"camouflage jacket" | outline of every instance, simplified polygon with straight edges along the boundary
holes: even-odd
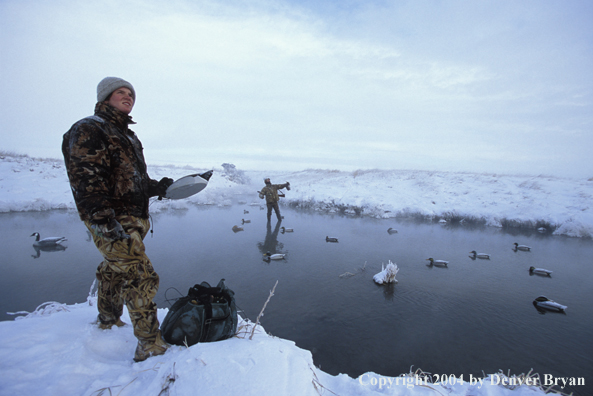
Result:
[[[141,143],[134,132],[128,128],[128,124],[134,124],[130,116],[103,102],[98,102],[95,108],[95,115],[83,119],[74,124],[63,137],[62,150],[73,196],[81,219],[99,223],[107,222],[112,216],[127,215],[148,218],[149,197],[154,196],[158,182],[148,176]]]
[[[283,184],[273,184],[267,185],[263,188],[262,188],[260,192],[260,196],[265,196],[266,202],[267,203],[274,203],[279,201],[279,197],[278,192],[279,189],[286,188],[289,184],[290,183],[287,183]]]

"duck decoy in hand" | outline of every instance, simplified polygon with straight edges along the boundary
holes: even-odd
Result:
[[[377,284],[392,283],[399,283],[395,278],[399,270],[399,269],[395,263],[393,263],[389,260],[387,267],[382,264],[382,271],[374,275],[373,279]]]
[[[394,234],[398,232],[396,229],[390,227],[387,231],[389,234]]]
[[[272,254],[268,251],[269,252],[264,253],[264,259],[269,260],[280,260],[285,259],[285,255],[287,254],[279,254],[281,253]]]
[[[533,302],[533,304],[537,307],[538,307],[554,311],[563,312],[566,310],[567,306],[558,303],[552,300],[551,300],[544,296],[538,296]]]
[[[447,267],[449,262],[444,260],[436,260],[432,258],[428,258],[427,261],[430,261],[430,265],[443,266]]]
[[[472,254],[472,256],[470,256],[470,258],[475,259],[477,258],[482,259],[490,259],[490,255],[485,253],[477,253],[475,250],[470,252],[470,254]]]
[[[285,228],[284,226],[282,227],[281,228],[281,233],[289,232],[293,232],[294,230],[291,228]]]
[[[59,245],[68,240],[64,237],[49,237],[42,239],[40,239],[40,234],[36,232],[31,235],[31,236],[35,236],[36,238],[33,244],[33,246],[40,247],[47,247]]]
[[[331,238],[327,236],[326,237],[326,242],[332,242],[336,243],[338,242],[338,238],[333,238],[333,237]]]
[[[519,250],[524,251],[530,251],[531,249],[531,247],[524,245],[519,245],[518,243],[514,243],[514,249],[515,251]]]
[[[551,274],[553,271],[541,268],[538,268],[531,266],[529,270],[530,274],[534,274],[539,275],[551,277]]]

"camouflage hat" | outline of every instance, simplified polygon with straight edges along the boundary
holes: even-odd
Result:
[[[98,84],[97,89],[97,101],[100,102],[105,101],[110,95],[114,91],[119,88],[123,87],[127,88],[131,90],[133,99],[136,100],[136,94],[132,84],[120,78],[116,77],[106,77]]]

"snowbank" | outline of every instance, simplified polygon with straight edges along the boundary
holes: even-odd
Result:
[[[340,212],[348,214],[385,218],[411,216],[436,221],[480,223],[498,227],[522,227],[574,237],[593,237],[593,213],[591,209],[593,198],[593,180],[560,178],[543,176],[521,176],[486,174],[415,171],[381,170],[346,172],[323,170],[307,170],[299,172],[245,172],[238,170],[231,164],[224,164],[215,173],[204,191],[188,199],[176,201],[154,201],[151,206],[151,212],[173,209],[184,209],[191,205],[231,205],[238,202],[256,205],[264,203],[257,196],[265,177],[270,177],[273,183],[291,182],[291,189],[280,203],[298,208],[305,208],[323,212]],[[75,209],[62,160],[47,159],[41,160],[23,156],[0,155],[0,212],[60,209]],[[156,179],[167,176],[175,179],[185,175],[207,170],[189,167],[149,166],[149,174]]]

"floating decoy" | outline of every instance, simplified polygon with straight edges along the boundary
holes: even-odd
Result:
[[[529,251],[531,250],[531,247],[524,245],[519,245],[518,243],[514,243],[515,247],[514,250]]]
[[[250,211],[244,210],[244,214],[248,214],[249,212]]]
[[[331,238],[327,236],[326,237],[326,242],[333,242],[337,243],[338,242],[338,238],[333,238],[333,237]]]
[[[251,223],[251,220],[248,220],[242,219],[242,224]]]
[[[272,254],[268,251],[269,252],[264,253],[264,259],[271,260],[280,260],[285,259],[285,254],[275,253],[277,254]]]
[[[36,238],[33,244],[33,246],[40,247],[47,247],[59,245],[68,240],[64,237],[49,237],[42,239],[40,239],[40,234],[36,232],[32,234],[31,235],[31,236],[35,236]]]
[[[470,254],[472,254],[471,258],[476,259],[476,258],[483,259],[490,259],[490,255],[485,253],[477,253],[475,250],[470,252]]]
[[[442,260],[435,260],[432,258],[428,258],[427,261],[430,261],[430,265],[442,266],[446,266],[448,265],[448,261]]]
[[[387,231],[389,234],[394,234],[398,232],[397,230],[390,227]]]
[[[291,228],[285,228],[284,226],[282,227],[281,228],[281,233],[289,232],[293,232],[294,230]]]
[[[534,274],[539,275],[551,277],[551,274],[553,271],[541,268],[536,268],[532,266],[531,266],[529,270],[530,274]]]
[[[567,306],[558,303],[552,300],[551,300],[544,296],[538,296],[532,303],[538,307],[554,311],[563,312],[566,310]]]
[[[399,270],[399,269],[395,263],[393,263],[389,260],[387,267],[382,264],[382,271],[374,275],[373,279],[377,284],[392,283],[399,283],[395,278]]]
[[[244,230],[243,228],[236,225],[235,224],[232,228],[233,232],[239,232]]]

